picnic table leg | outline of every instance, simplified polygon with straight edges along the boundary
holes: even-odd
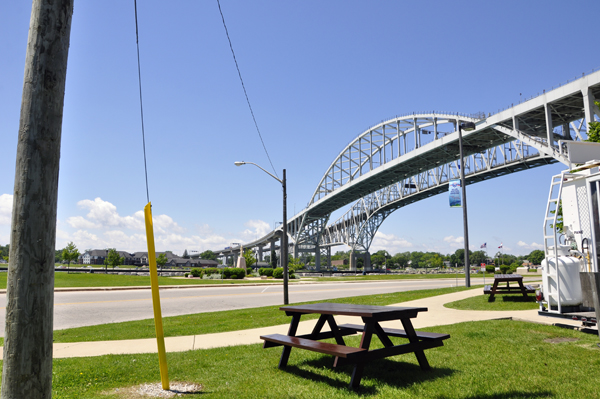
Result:
[[[496,291],[498,287],[498,282],[499,281],[495,280],[494,281],[491,292],[490,296],[488,300],[490,301],[493,300],[496,293]]]
[[[364,362],[358,361],[354,366],[350,382],[350,389],[357,389],[360,385],[364,368]],[[366,321],[365,325],[361,339],[360,347],[368,351],[374,330],[374,323],[371,321]]]
[[[295,336],[296,334],[301,315],[301,313],[294,313],[292,316],[292,320],[288,332],[288,336]],[[291,351],[291,346],[284,346],[278,367],[281,369],[286,367]]]
[[[374,331],[381,341],[385,347],[390,347],[394,346],[394,345],[379,323],[375,322],[377,323],[374,323]]]
[[[328,319],[327,315],[321,315],[318,320],[316,324],[311,333],[311,339],[321,332],[322,328],[327,320]]]
[[[527,298],[528,297],[527,292],[522,280],[519,280],[518,283],[520,288],[523,295],[523,297]]]
[[[338,345],[344,345],[345,347],[345,342],[342,336],[339,332],[339,329],[336,322],[335,321],[333,315],[325,315],[328,316],[327,320],[331,330],[333,332],[335,340]]]
[[[410,343],[416,345],[420,342],[413,327],[410,319],[401,319],[401,321]],[[422,349],[415,349],[414,352],[422,370],[429,370],[430,366]]]

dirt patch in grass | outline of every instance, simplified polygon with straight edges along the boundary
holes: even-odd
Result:
[[[127,399],[167,398],[184,397],[188,395],[193,395],[202,393],[203,385],[189,382],[170,382],[170,390],[162,390],[162,383],[144,384],[136,386],[124,388],[116,388],[103,393],[109,395],[116,395],[120,398]]]

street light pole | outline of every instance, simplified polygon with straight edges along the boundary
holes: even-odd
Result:
[[[470,288],[470,270],[469,249],[468,230],[467,207],[465,174],[465,164],[463,156],[463,149],[462,130],[471,131],[475,129],[475,124],[472,122],[458,123],[459,143],[460,169],[460,175],[462,195],[463,222],[464,230],[464,251],[465,273],[465,286]]]
[[[287,203],[286,180],[286,169],[283,169],[283,179],[278,178],[260,166],[252,162],[239,162],[233,162],[237,166],[241,166],[247,164],[253,165],[259,168],[279,182],[282,186],[283,194],[283,220],[281,244],[281,261],[283,269],[283,285],[284,303],[285,305],[289,304],[288,289],[288,248],[287,225]]]
[[[286,169],[283,169],[282,190],[283,188],[283,211],[282,242],[281,256],[282,260],[283,272],[283,280],[284,278],[283,287],[284,303],[285,305],[289,304],[288,289],[288,248],[287,225],[287,203],[286,180]]]

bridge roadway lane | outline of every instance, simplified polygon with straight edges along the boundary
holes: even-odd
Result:
[[[153,314],[150,289],[128,290],[55,292],[54,330],[61,329],[152,318]],[[165,289],[160,290],[162,317],[226,310],[248,308],[283,304],[282,285],[232,285],[225,287],[221,286],[197,288]],[[289,289],[290,303],[346,297],[455,286],[457,281],[453,279],[424,279],[422,280],[406,280],[355,282],[310,283],[290,284]],[[4,336],[6,294],[0,294],[0,336]],[[472,278],[472,284],[482,284],[484,279]],[[458,285],[464,285],[464,279],[458,279]]]

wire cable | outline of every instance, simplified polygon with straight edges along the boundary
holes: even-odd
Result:
[[[137,5],[137,0],[134,0],[135,17],[136,33],[137,56],[138,68],[139,94],[140,100],[141,122],[142,133],[143,143],[144,165],[145,171],[145,181],[146,185],[147,199],[148,203],[150,202],[149,195],[148,176],[146,156],[145,136],[144,125],[144,117],[143,110],[142,91],[141,71],[140,62],[139,39],[138,28]]]
[[[219,10],[222,20],[225,31],[233,57],[242,87],[253,119],[255,126],[261,142],[270,164],[276,176],[279,177],[274,167],[261,134],[247,94],[247,93],[238,64],[231,41],[225,21],[221,8],[219,0],[217,0]]]

